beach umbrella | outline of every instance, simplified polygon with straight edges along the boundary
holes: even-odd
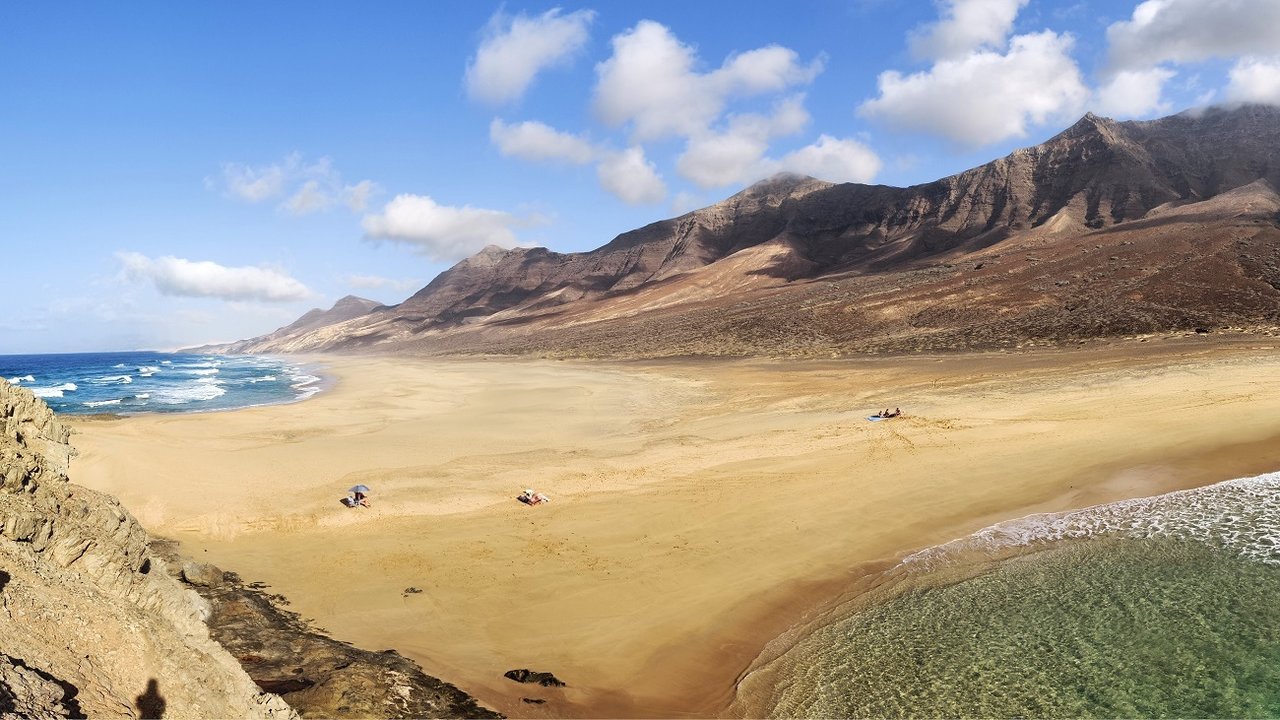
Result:
[[[370,494],[370,489],[367,485],[360,484],[350,488],[349,492],[356,493]]]

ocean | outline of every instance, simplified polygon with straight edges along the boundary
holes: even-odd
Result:
[[[874,585],[773,643],[743,680],[731,715],[746,717],[1233,717],[1280,717],[1280,472],[1186,491],[1055,514],[1036,515],[991,526],[971,536],[910,555]]]
[[[30,355],[0,355],[0,378],[30,390],[60,413],[77,414],[214,411],[302,400],[321,390],[321,377],[306,365],[278,358],[141,352]]]

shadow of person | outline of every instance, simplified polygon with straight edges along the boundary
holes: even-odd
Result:
[[[157,720],[163,717],[166,706],[166,702],[158,691],[158,681],[152,677],[148,682],[145,692],[134,699],[141,718],[148,720]]]

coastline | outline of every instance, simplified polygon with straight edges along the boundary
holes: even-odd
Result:
[[[179,538],[185,551],[271,585],[336,636],[370,648],[393,647],[507,715],[713,715],[728,707],[737,680],[767,643],[847,594],[854,582],[910,553],[1013,517],[1195,487],[1280,467],[1280,423],[1265,421],[1280,404],[1246,391],[1280,376],[1280,363],[1259,350],[1198,345],[1165,350],[1124,346],[1104,353],[873,359],[795,363],[753,360],[565,363],[548,361],[329,358],[340,384],[306,402],[214,414],[141,416],[87,423],[72,441],[83,451],[72,471],[75,481],[118,495],[153,533]],[[536,708],[518,702],[525,689],[500,677],[515,666],[551,671],[571,683]],[[373,479],[373,512],[355,516],[335,504],[346,481]],[[345,588],[324,587],[317,569],[355,555],[366,557]],[[510,499],[524,483],[553,494],[550,507],[526,508]],[[908,412],[902,423],[865,423],[881,399]],[[460,452],[425,440],[424,429],[471,443]],[[1101,461],[1063,468],[1084,447]],[[1108,416],[1088,417],[1100,399],[1116,402]],[[1125,443],[1107,435],[1143,423]],[[201,458],[233,457],[220,468],[204,468]],[[425,596],[399,595],[417,577]],[[344,460],[345,444],[373,450]],[[1184,423],[1201,416],[1204,433]],[[966,446],[990,442],[987,454]]]

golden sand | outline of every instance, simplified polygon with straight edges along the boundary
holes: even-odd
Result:
[[[909,551],[959,537],[999,520],[1193,486],[1280,467],[1280,358],[1267,347],[1210,348],[1190,338],[1164,341],[1158,351],[1135,345],[1044,355],[981,355],[816,362],[699,360],[642,363],[334,358],[321,360],[337,386],[303,403],[217,413],[77,421],[72,480],[119,496],[153,534],[180,540],[186,553],[264,583],[291,599],[291,607],[341,639],[372,649],[392,648],[511,716],[712,716],[731,700],[735,682],[764,644],[873,569]],[[507,669],[551,671],[570,684],[560,691],[519,685],[501,677]],[[371,509],[348,509],[338,502],[358,482],[373,487]],[[551,495],[552,503],[531,508],[514,500],[524,487]],[[905,417],[871,423],[864,416],[899,405]],[[549,698],[546,705],[524,704],[521,697]]]

